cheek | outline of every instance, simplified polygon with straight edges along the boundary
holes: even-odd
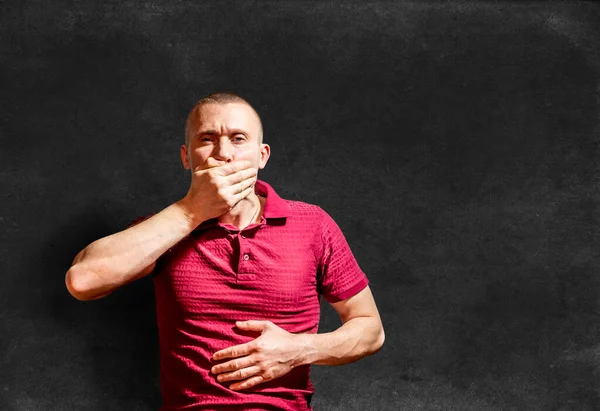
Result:
[[[193,151],[193,156],[197,157],[198,158],[207,158],[212,155],[215,150],[215,146],[211,145],[203,145],[196,147]]]
[[[188,152],[188,159],[190,163],[190,165],[197,166],[201,164],[204,164],[211,155],[212,152],[203,148],[196,148],[196,149],[190,152]]]
[[[250,149],[252,148],[242,147],[244,148],[240,148],[236,151],[234,156],[236,160],[246,160],[250,161],[254,164],[258,164],[259,158],[260,160],[260,152],[259,154],[256,150]]]

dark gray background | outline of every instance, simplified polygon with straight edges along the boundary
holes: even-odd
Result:
[[[283,196],[319,204],[337,220],[372,285],[388,338],[379,354],[345,367],[313,367],[315,410],[600,410],[600,350],[598,220],[598,164],[600,72],[600,7],[584,2],[294,2],[88,2],[32,1],[0,2],[0,276],[0,410],[156,410],[159,403],[157,340],[151,279],[145,278],[100,301],[82,303],[67,295],[63,277],[75,254],[93,240],[123,229],[135,217],[160,210],[185,195],[190,180],[179,159],[185,117],[194,102],[209,91],[233,90],[249,100],[261,114],[272,157],[261,176]],[[322,331],[338,326],[330,308],[323,309]]]

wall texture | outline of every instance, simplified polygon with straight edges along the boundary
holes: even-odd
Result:
[[[315,410],[484,410],[583,411],[600,409],[600,286],[598,161],[600,89],[600,7],[587,2],[327,2],[305,1],[226,2],[5,1],[0,4],[0,405],[2,411],[156,410],[160,402],[156,328],[151,279],[142,279],[101,300],[82,304],[67,294],[63,277],[77,251],[96,239],[123,229],[135,217],[162,209],[186,194],[190,178],[178,160],[185,116],[195,101],[212,90],[233,90],[250,100],[262,116],[272,158],[261,176],[285,197],[319,204],[337,220],[371,283],[387,333],[386,345],[377,355],[345,367],[313,367]],[[322,331],[339,324],[331,308],[323,306]]]

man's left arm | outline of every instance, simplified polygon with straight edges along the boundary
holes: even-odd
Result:
[[[233,346],[215,353],[213,360],[229,360],[213,367],[211,371],[220,382],[234,382],[229,387],[234,390],[246,389],[266,381],[281,377],[297,366],[310,364],[327,365],[339,365],[353,362],[378,351],[381,347],[385,338],[381,320],[370,288],[368,286],[354,296],[331,304],[340,317],[342,325],[333,332],[318,334],[291,334],[269,321],[237,321],[236,326],[242,330],[260,332],[260,336],[254,340],[242,345]]]
[[[383,346],[385,335],[379,314],[369,285],[356,295],[345,300],[337,302],[331,304],[340,317],[342,324],[339,328],[332,332],[319,334],[299,334],[303,340],[301,344],[305,349],[304,364],[330,365],[340,365],[350,363],[377,352]]]

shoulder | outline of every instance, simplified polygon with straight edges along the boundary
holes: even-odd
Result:
[[[308,220],[312,220],[316,222],[320,222],[324,220],[323,219],[328,217],[328,215],[320,206],[313,204],[300,201],[290,200],[283,200],[290,206],[291,212],[291,217],[295,219],[307,221]]]
[[[320,206],[313,204],[300,201],[285,200],[289,205],[291,209],[291,218],[288,220],[291,226],[296,227],[300,226],[307,234],[311,233],[315,235],[314,239],[320,242],[327,242],[331,239],[337,238],[343,235],[338,225],[329,213]]]

